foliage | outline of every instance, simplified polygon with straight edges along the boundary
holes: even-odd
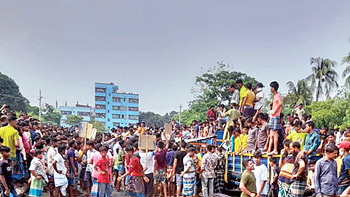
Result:
[[[342,63],[343,64],[347,65],[342,74],[342,77],[345,78],[345,86],[348,88],[350,88],[350,74],[349,76],[350,72],[350,53],[349,51],[348,55],[343,58]]]
[[[172,119],[172,117],[178,112],[173,111],[169,113],[167,113],[164,115],[163,116],[152,112],[141,112],[139,117],[141,122],[145,122],[147,125],[148,126],[153,126],[164,127],[162,126],[166,123],[170,123]]]
[[[97,132],[103,132],[105,131],[105,127],[103,123],[99,121],[96,121],[94,117],[91,117],[90,122],[88,123],[93,124],[93,128],[97,129]]]
[[[305,79],[311,83],[311,88],[312,90],[316,90],[315,96],[315,100],[318,101],[320,96],[323,95],[327,98],[330,98],[330,95],[331,91],[338,87],[338,81],[337,83],[338,76],[337,72],[334,69],[337,63],[335,61],[328,59],[324,59],[319,57],[317,58],[311,58],[310,64],[315,66],[312,67],[312,74],[311,74]]]
[[[72,126],[76,126],[80,124],[79,123],[83,120],[83,117],[78,115],[67,115],[66,125],[67,124]]]
[[[350,127],[350,93],[343,88],[338,91],[337,97],[333,99],[328,99],[327,101],[319,102],[314,102],[306,108],[311,111],[312,118],[318,128],[326,126],[330,128],[336,128],[345,129],[346,127]]]
[[[284,99],[284,105],[288,108],[294,108],[297,104],[302,103],[305,105],[310,105],[312,101],[312,92],[310,86],[308,85],[306,80],[298,80],[296,87],[292,81],[289,81],[287,82],[288,92],[287,96]]]
[[[45,124],[58,125],[60,124],[61,115],[57,110],[56,112],[53,106],[46,103],[45,102],[45,107],[46,111],[45,112],[42,116],[41,122]],[[34,110],[36,110],[36,107],[33,107]]]
[[[234,71],[232,67],[222,62],[217,62],[217,65],[210,69],[206,72],[201,75],[196,77],[195,83],[196,87],[192,91],[195,95],[195,99],[190,102],[188,110],[184,110],[181,116],[181,122],[188,124],[194,120],[198,120],[203,121],[206,119],[206,112],[210,106],[216,106],[222,103],[228,103],[232,94],[228,91],[228,87],[233,84],[235,84],[236,80],[241,79],[244,84],[250,83],[254,86],[258,83],[254,78],[250,77],[243,73]],[[175,119],[179,119],[178,115],[173,117]]]
[[[0,107],[4,104],[8,105],[11,111],[12,110],[22,112],[26,112],[26,103],[28,103],[28,100],[24,97],[22,95],[19,89],[19,87],[15,82],[15,81],[6,75],[5,75],[0,72]]]
[[[38,120],[39,116],[39,107],[35,106],[32,106],[28,103],[26,103],[26,110],[27,114],[33,117],[33,118],[36,117],[37,117]]]

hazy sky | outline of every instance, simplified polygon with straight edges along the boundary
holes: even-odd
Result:
[[[56,98],[61,106],[66,101],[73,106],[76,102],[94,104],[94,82],[112,82],[119,85],[121,91],[140,93],[140,110],[145,111],[153,111],[161,114],[177,109],[180,104],[185,105],[192,99],[191,89],[194,85],[195,76],[215,65],[217,61],[223,61],[232,65],[238,71],[244,72],[267,85],[272,80],[280,81],[282,93],[287,91],[285,83],[290,80],[296,81],[311,73],[310,57],[325,57],[338,61],[350,51],[349,39],[350,35],[350,0],[340,1],[287,1],[283,0],[267,1],[204,0],[170,1],[154,0],[114,1],[65,0],[55,1],[4,1],[0,0],[0,72],[8,75],[14,79],[20,87],[22,94],[30,100],[32,105],[38,105],[38,93],[41,88],[45,103],[55,104]],[[338,65],[337,70],[341,71],[345,65]]]

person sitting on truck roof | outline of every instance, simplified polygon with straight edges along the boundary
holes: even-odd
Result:
[[[311,121],[310,121],[306,123],[306,127],[305,131],[308,132],[308,136],[307,134],[305,141],[304,150],[303,152],[302,150],[298,156],[299,159],[305,155],[310,159],[316,155],[316,151],[320,144],[320,136],[314,130],[314,123]]]
[[[242,192],[241,195],[241,197],[255,197],[257,192],[256,183],[256,179],[254,174],[252,171],[254,170],[254,166],[253,162],[249,159],[243,162],[243,164],[245,168],[245,170],[242,175],[240,183],[239,188]]]
[[[255,125],[252,118],[248,118],[245,123],[248,128],[249,126],[248,137],[248,141],[246,149],[242,152],[247,153],[253,153],[251,152],[255,151],[256,146],[256,142],[258,129]]]
[[[305,140],[307,133],[303,132],[301,132],[302,122],[299,120],[297,120],[294,124],[294,130],[295,132],[289,134],[286,138],[287,139],[289,139],[293,141],[294,142],[298,141],[299,142],[301,146],[301,150],[303,150],[303,145],[304,147]]]

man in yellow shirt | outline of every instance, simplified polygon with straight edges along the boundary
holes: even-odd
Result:
[[[145,122],[142,122],[140,127],[138,129],[138,133],[141,135],[146,133],[147,131],[147,129],[145,127]]]
[[[239,105],[240,107],[243,100],[243,98],[247,89],[246,88],[243,84],[242,79],[241,81],[240,79],[236,81],[236,84],[239,89],[239,96],[240,96],[239,100],[240,98],[239,103]]]
[[[254,107],[255,95],[252,90],[252,84],[250,83],[249,82],[246,86],[247,89],[246,90],[243,96],[243,100],[240,106],[240,110],[244,117],[253,117],[255,113],[254,111]]]
[[[294,142],[299,142],[300,144],[300,149],[303,150],[303,145],[304,147],[305,140],[307,133],[301,132],[302,122],[299,120],[297,120],[294,124],[294,128],[295,132],[292,133],[287,136],[286,139],[289,139],[293,141]]]
[[[16,147],[19,147],[19,132],[15,129],[17,126],[17,118],[15,115],[11,115],[8,119],[9,123],[7,126],[0,128],[0,136],[3,140],[3,141],[2,145],[10,148],[10,157],[11,159],[15,159],[16,157]]]

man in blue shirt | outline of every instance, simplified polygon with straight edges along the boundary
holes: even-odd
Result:
[[[334,160],[337,156],[338,152],[338,148],[333,144],[328,144],[330,145],[326,145],[325,150],[326,154],[322,159],[318,160],[315,166],[315,190],[316,196],[336,196],[338,187],[337,174],[337,164],[335,160]]]
[[[349,177],[350,175],[350,157],[349,153],[350,149],[350,143],[346,141],[339,143],[340,153],[340,155],[344,155],[343,161],[342,163],[340,175],[338,179],[338,183],[339,187],[338,191],[338,195],[341,195],[345,189],[349,186],[350,186],[350,181]]]
[[[308,135],[306,136],[304,148],[303,154],[307,155],[308,157],[308,159],[310,159],[316,155],[316,151],[320,144],[320,138],[319,134],[317,134],[314,130],[314,123],[311,121],[310,121],[306,123],[306,127],[305,131],[309,132],[308,133]]]

